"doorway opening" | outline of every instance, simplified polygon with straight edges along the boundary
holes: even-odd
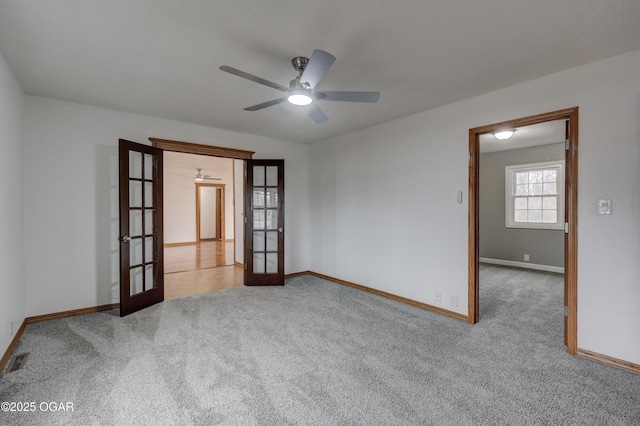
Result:
[[[553,272],[564,271],[564,341],[569,353],[575,354],[577,349],[577,179],[578,107],[470,129],[469,134],[470,162],[469,186],[469,322],[474,323],[481,319],[480,304],[480,260],[490,263],[514,266],[542,266]],[[514,145],[518,152],[496,155],[488,155],[491,149],[501,150],[508,142],[497,143],[493,135],[503,130],[514,130],[521,137],[513,139],[513,144],[529,142],[529,147]],[[501,183],[481,189],[492,174],[503,177]],[[500,163],[501,170],[491,173],[480,172],[480,168],[493,164]],[[528,248],[519,247],[525,235],[529,237],[534,236],[540,241],[524,243]],[[549,139],[535,136],[535,132],[550,132]],[[498,200],[491,206],[491,192],[495,192]],[[529,258],[535,244],[539,245],[533,259]],[[546,145],[533,150],[532,145]],[[507,166],[504,161],[516,163]],[[526,138],[533,133],[535,137]]]
[[[196,183],[196,242],[201,243],[204,241],[218,241],[227,240],[225,233],[225,200],[226,184]]]
[[[243,219],[243,186],[244,160],[237,157],[250,157],[252,153],[178,142],[158,140],[160,146],[166,141],[177,146],[161,146],[164,150],[164,244],[165,298],[169,299],[240,286],[243,284],[243,250],[244,246]],[[159,144],[152,139],[154,146]]]

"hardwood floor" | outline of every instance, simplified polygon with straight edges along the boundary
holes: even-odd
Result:
[[[243,267],[233,265],[213,268],[165,274],[164,285],[165,299],[170,299],[177,298],[236,287],[243,286]]]
[[[202,241],[198,244],[179,246],[164,247],[164,259],[165,273],[164,282],[165,299],[172,299],[235,287],[243,286],[243,268],[234,265],[234,243],[222,241]]]
[[[201,241],[199,244],[164,247],[164,260],[165,274],[177,272],[188,271],[233,265],[234,263],[234,241]]]

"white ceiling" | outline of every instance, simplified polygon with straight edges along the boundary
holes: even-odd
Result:
[[[509,150],[526,148],[534,146],[562,143],[565,141],[566,129],[565,131],[566,120],[556,120],[547,122],[515,128],[515,132],[512,137],[506,140],[499,140],[491,133],[479,135],[480,151],[482,154],[486,153]]]
[[[0,0],[0,50],[28,94],[155,116],[299,142],[308,143],[457,101],[620,53],[640,49],[640,1],[634,0],[483,0],[410,0],[388,1],[366,0],[215,0]],[[330,121],[315,125],[302,107],[283,104],[252,113],[242,108],[279,97],[280,92],[220,71],[218,66],[225,64],[285,85],[297,74],[289,64],[292,56],[309,56],[315,48],[327,50],[338,58],[316,89],[322,90],[381,91],[381,98],[377,105],[319,101]]]

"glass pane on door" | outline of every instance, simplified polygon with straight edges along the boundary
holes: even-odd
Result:
[[[255,233],[254,231],[253,248],[254,252],[263,252],[265,249],[265,232],[263,231],[256,231]]]
[[[265,234],[267,234],[266,239],[266,251],[269,251],[274,252],[278,250],[278,232],[276,231],[270,231]]]
[[[254,251],[253,262],[253,272],[259,274],[264,274],[265,272],[265,253],[255,253]]]
[[[142,153],[134,151],[129,151],[129,177],[131,178],[142,179]]]
[[[271,230],[272,229],[278,229],[278,212],[277,210],[273,210],[269,209],[271,210],[266,210],[266,228]]]
[[[140,238],[134,238],[129,242],[130,248],[130,265],[132,266],[139,265],[143,263],[143,240]]]
[[[131,296],[142,293],[144,290],[143,279],[144,281],[143,274],[143,267],[138,267],[130,270],[130,294]]]
[[[253,171],[253,185],[256,186],[264,186],[265,184],[265,167],[263,166],[254,166]]]
[[[142,235],[142,210],[130,210],[130,233],[129,231],[130,236],[138,236]]]
[[[277,273],[278,271],[278,254],[276,253],[266,253],[266,273]]]
[[[155,288],[154,272],[154,268],[155,269],[153,265],[146,265],[145,268],[145,291],[151,290],[151,289]]]
[[[142,181],[129,181],[129,207],[142,207]]]
[[[267,166],[266,169],[266,186],[272,186],[277,187],[278,185],[278,167],[276,166]]]
[[[153,156],[149,154],[145,154],[144,157],[144,179],[147,180],[153,180],[154,161],[154,157]]]

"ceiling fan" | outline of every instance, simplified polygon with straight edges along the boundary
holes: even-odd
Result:
[[[222,178],[211,177],[210,175],[203,175],[201,172],[202,169],[201,168],[197,168],[197,173],[194,178],[194,181],[197,182],[202,182],[206,180],[222,180]]]
[[[288,101],[295,105],[309,105],[308,112],[312,120],[318,124],[329,120],[326,115],[314,101],[321,100],[333,101],[354,102],[374,103],[378,101],[380,96],[379,92],[329,91],[314,91],[315,87],[336,59],[333,55],[323,50],[315,49],[310,58],[302,57],[293,57],[292,64],[299,75],[290,82],[289,87],[264,79],[226,65],[220,66],[219,69],[226,72],[275,89],[287,93],[286,96],[245,108],[248,111],[255,111]]]

